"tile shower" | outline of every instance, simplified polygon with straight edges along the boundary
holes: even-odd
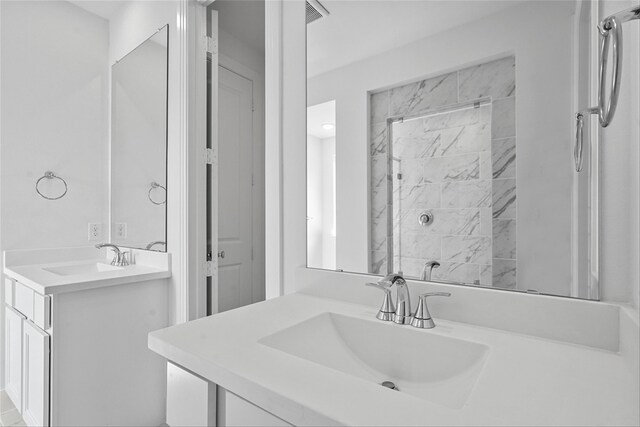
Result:
[[[372,273],[383,274],[387,272],[387,241],[393,241],[393,263],[391,270],[404,272],[407,277],[419,277],[425,261],[438,260],[442,267],[433,271],[433,279],[468,283],[512,289],[516,287],[516,156],[515,113],[515,57],[511,56],[443,75],[373,93],[370,99],[370,216],[370,256]],[[387,227],[387,181],[389,133],[391,131],[393,196],[391,206],[393,228]],[[427,226],[419,224],[418,218],[424,211],[433,214],[433,222]],[[386,119],[404,117],[388,124]]]

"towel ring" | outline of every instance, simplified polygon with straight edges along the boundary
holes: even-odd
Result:
[[[619,96],[622,67],[622,29],[615,15],[604,20],[598,29],[601,35],[599,78],[598,109],[599,122],[602,127],[607,127],[611,122],[615,113]],[[612,73],[609,100],[606,99],[606,74],[608,59],[608,54],[610,45],[612,48]]]
[[[62,178],[56,175],[51,171],[46,171],[43,176],[39,178],[36,182],[35,187],[37,193],[42,197],[48,200],[57,200],[63,198],[67,194],[68,188],[66,181]],[[49,197],[45,195],[40,191],[39,186],[40,182],[44,179],[50,179],[48,180],[56,179],[60,180],[64,185],[64,192],[60,195],[56,197]]]
[[[148,197],[151,202],[156,205],[161,205],[166,203],[166,188],[156,182],[151,182],[151,187],[148,192]],[[152,190],[159,188],[165,191],[165,200],[158,202],[152,199]]]
[[[610,16],[601,21],[598,27],[600,38],[600,60],[598,70],[599,87],[598,92],[598,105],[578,112],[575,117],[576,121],[576,136],[574,146],[574,160],[576,172],[580,172],[583,165],[583,131],[585,115],[597,115],[602,128],[609,126],[615,114],[620,91],[623,57],[623,37],[622,24],[632,20],[640,20],[640,6],[635,6]],[[609,48],[612,47],[612,72],[609,98],[606,100],[606,76]]]

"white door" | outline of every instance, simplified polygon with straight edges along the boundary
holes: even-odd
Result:
[[[221,66],[218,69],[218,239],[218,311],[221,312],[253,303],[252,292],[253,267],[252,262],[252,181],[253,159],[252,151],[253,131],[252,103],[253,95],[253,85],[251,81]]]
[[[26,319],[24,322],[23,347],[23,418],[26,424],[30,426],[49,426],[49,371],[50,365],[49,361],[50,341],[50,336]]]
[[[11,307],[5,305],[5,369],[6,391],[9,396],[18,410],[22,412],[22,350],[23,328],[23,321],[25,317]]]

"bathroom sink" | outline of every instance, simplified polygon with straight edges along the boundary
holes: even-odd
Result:
[[[481,373],[488,354],[488,347],[477,343],[444,336],[432,332],[375,320],[370,321],[332,313],[324,313],[259,340],[261,344],[356,377],[389,387],[395,385],[397,391],[452,408],[462,408],[470,395]]]
[[[44,270],[57,275],[64,276],[92,274],[119,270],[123,267],[118,267],[103,263],[97,262],[90,262],[92,263],[87,263],[68,265],[64,266],[41,268]]]

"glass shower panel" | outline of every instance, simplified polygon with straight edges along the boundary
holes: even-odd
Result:
[[[390,122],[389,129],[390,154],[392,167],[390,184],[393,188],[392,205],[393,249],[391,270],[402,271],[406,277],[421,278],[425,262],[436,261],[441,265],[433,271],[432,280],[493,286],[494,239],[500,230],[494,230],[494,224],[499,228],[505,224],[494,221],[501,214],[494,210],[493,195],[494,177],[492,154],[492,145],[499,145],[500,141],[492,143],[491,126],[492,103],[487,99],[458,104]],[[509,285],[515,288],[515,273],[513,283]]]

